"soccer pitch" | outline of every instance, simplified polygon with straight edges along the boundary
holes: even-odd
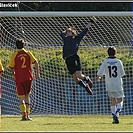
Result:
[[[85,132],[90,131],[88,132],[93,131],[97,132],[100,131],[133,131],[133,116],[131,115],[121,115],[119,121],[120,119],[120,123],[118,124],[112,124],[112,119],[111,115],[53,115],[47,116],[47,115],[45,116],[31,116],[33,119],[33,121],[20,121],[21,117],[22,116],[2,116],[1,123],[1,131],[45,131],[43,132],[52,131],[52,132],[61,131],[65,132],[72,131],[79,131],[77,132],[83,131]]]

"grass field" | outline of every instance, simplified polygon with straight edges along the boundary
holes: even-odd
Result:
[[[88,132],[93,131],[108,131],[106,132],[113,131],[127,131],[125,132],[131,131],[129,132],[133,131],[133,116],[129,115],[121,115],[120,118],[120,123],[118,124],[112,124],[112,119],[110,115],[73,115],[69,116],[63,115],[53,115],[51,116],[32,116],[33,120],[34,121],[20,121],[21,117],[11,116],[2,116],[1,125],[1,131],[42,131],[44,132],[51,131],[53,132],[58,131],[62,132],[61,131],[65,132],[70,131],[84,131]]]

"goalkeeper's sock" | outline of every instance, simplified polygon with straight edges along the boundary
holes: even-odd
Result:
[[[86,86],[88,85],[84,83],[83,80],[81,80],[77,83],[84,88],[88,87]]]
[[[85,88],[85,89],[89,94],[90,95],[94,94],[93,93],[89,86],[86,84],[81,80],[77,83],[84,88]]]
[[[90,87],[91,89],[93,85],[93,84],[89,76],[85,76],[83,80],[86,81],[86,84],[87,82]]]
[[[86,76],[85,75],[83,80],[87,82],[88,81],[88,77]]]
[[[22,118],[24,116],[26,116],[26,105],[23,103],[19,105],[21,114],[22,114]]]

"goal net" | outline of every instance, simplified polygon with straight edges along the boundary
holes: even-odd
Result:
[[[0,28],[0,57],[2,61],[5,71],[2,76],[2,96],[1,101],[2,109],[2,115],[6,114],[11,115],[16,115],[20,114],[18,99],[16,93],[16,88],[14,80],[10,70],[8,67],[9,60],[11,55],[15,49],[15,42],[17,37],[23,37],[26,41],[26,49],[31,51],[38,60],[40,67],[41,75],[39,79],[34,79],[32,88],[32,92],[30,96],[31,100],[31,114],[35,115],[46,114],[62,114],[66,115],[89,114],[111,114],[110,107],[110,100],[107,95],[105,85],[105,77],[102,77],[100,83],[96,83],[96,74],[103,60],[107,59],[107,50],[108,46],[115,46],[117,49],[117,56],[123,63],[126,75],[123,79],[125,96],[123,109],[121,113],[124,115],[129,114],[133,114],[133,67],[132,44],[132,33],[133,29],[132,18],[132,12],[1,12],[0,17],[1,17]],[[61,31],[65,30],[65,28],[69,26],[73,26],[79,32],[83,30],[92,16],[96,16],[97,21],[96,25],[92,25],[88,32],[82,40],[79,49],[78,53],[81,57],[82,69],[83,74],[89,75],[92,80],[94,85],[92,89],[94,93],[92,96],[88,95],[84,88],[81,87],[74,82],[66,67],[65,62],[62,57],[62,50],[63,42],[60,36]],[[34,73],[34,66],[33,71]]]

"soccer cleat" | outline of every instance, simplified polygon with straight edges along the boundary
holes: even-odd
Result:
[[[113,119],[112,125],[113,124],[119,124],[119,120],[117,121]]]
[[[89,85],[84,89],[89,93],[87,94],[92,95],[93,93],[89,86]]]
[[[96,23],[97,19],[93,16],[94,17],[90,18],[90,22],[94,24]]]
[[[28,118],[24,115],[21,120],[22,121],[26,121],[27,119]]]
[[[27,120],[30,121],[32,121],[32,117],[31,119],[28,115],[27,118]]]
[[[87,78],[87,84],[88,84],[91,89],[93,85],[93,84],[90,78],[88,76]]]
[[[118,118],[115,114],[111,114],[113,115],[113,120],[112,124],[119,124],[119,122]]]

